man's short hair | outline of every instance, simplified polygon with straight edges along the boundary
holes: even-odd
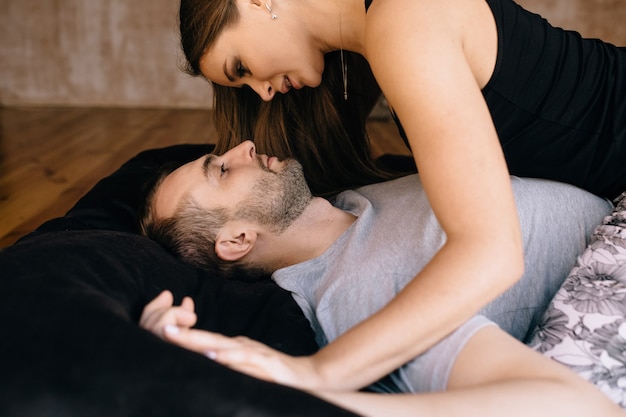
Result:
[[[247,280],[257,279],[261,276],[267,276],[266,272],[257,267],[247,266],[240,262],[227,261],[220,258],[215,251],[216,238],[219,231],[230,218],[228,211],[224,207],[209,209],[201,207],[191,198],[181,202],[172,216],[165,218],[157,216],[154,205],[157,191],[165,179],[174,169],[170,167],[163,167],[158,174],[147,195],[139,214],[139,226],[141,234],[157,242],[170,252],[191,265]]]

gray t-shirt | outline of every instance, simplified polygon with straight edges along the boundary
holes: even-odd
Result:
[[[322,256],[276,271],[272,277],[278,285],[291,292],[311,324],[320,346],[324,346],[386,305],[429,261],[444,243],[446,237],[432,211],[417,174],[392,181],[368,186],[339,194],[334,205],[359,217]],[[424,392],[445,390],[453,362],[469,338],[481,327],[494,323],[520,340],[540,321],[543,312],[574,264],[577,255],[583,251],[591,231],[612,210],[610,203],[575,187],[550,181],[511,177],[523,234],[525,257],[525,273],[520,281],[445,339],[389,376],[392,383],[380,384],[372,389],[383,391],[406,392]],[[471,285],[460,276],[459,285]]]

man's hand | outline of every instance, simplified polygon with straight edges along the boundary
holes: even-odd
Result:
[[[312,357],[295,357],[287,355],[257,341],[241,336],[232,338],[203,330],[184,328],[176,326],[166,326],[165,331],[165,339],[180,346],[202,354],[217,362],[230,368],[257,378],[298,388],[310,390],[321,388],[320,379],[316,372],[313,364]]]
[[[164,329],[169,326],[174,326],[177,328],[189,328],[196,324],[197,317],[194,311],[194,301],[189,297],[185,297],[182,301],[181,305],[177,307],[173,305],[173,294],[166,290],[145,306],[140,319],[140,326],[154,333],[162,338],[166,339]]]

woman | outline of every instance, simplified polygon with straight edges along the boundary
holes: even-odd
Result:
[[[246,347],[238,362],[229,360],[229,365],[260,377],[306,389],[340,391],[358,389],[371,383],[429,348],[520,278],[523,265],[520,232],[508,174],[544,177],[573,183],[598,194],[616,197],[626,184],[626,50],[596,41],[582,41],[578,35],[552,28],[538,16],[526,12],[510,0],[375,0],[364,4],[362,0],[182,0],[180,12],[182,43],[192,73],[201,74],[215,85],[216,117],[221,151],[246,138],[254,137],[260,152],[302,159],[308,181],[322,187],[328,179],[338,178],[321,192],[385,178],[368,159],[363,123],[380,87],[398,119],[412,152],[432,207],[447,236],[446,244],[416,278],[383,309],[311,357],[296,358],[276,367],[279,359]],[[366,59],[348,58],[346,50]]]

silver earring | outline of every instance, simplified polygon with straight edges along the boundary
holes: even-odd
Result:
[[[267,3],[265,3],[265,6],[268,11],[269,11],[271,19],[274,20],[278,19],[277,18],[277,15],[273,13],[271,6]]]

